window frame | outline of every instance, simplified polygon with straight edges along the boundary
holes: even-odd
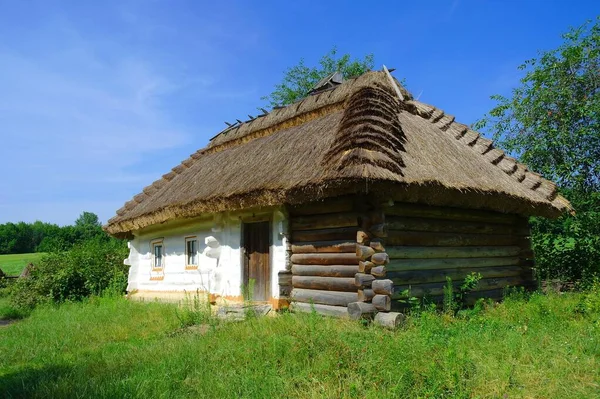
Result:
[[[188,236],[186,237],[185,238],[185,248],[184,252],[185,260],[185,269],[188,270],[194,270],[198,269],[199,265],[199,251],[198,240],[197,236]],[[195,259],[196,263],[194,264],[189,263],[189,258],[190,260],[188,249],[188,243],[194,241],[195,243]]]
[[[165,267],[166,258],[165,253],[165,248],[164,241],[161,237],[161,239],[156,239],[151,241],[150,245],[151,249],[151,266],[153,271],[163,271]],[[156,254],[156,249],[157,245],[161,247],[161,258],[160,256],[161,265],[157,267],[156,262],[157,259]]]

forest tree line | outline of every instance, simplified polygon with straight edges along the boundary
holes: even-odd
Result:
[[[0,254],[15,254],[41,252],[50,252],[65,251],[71,249],[74,245],[91,240],[109,240],[110,238],[102,229],[101,224],[96,214],[89,212],[83,212],[72,225],[60,226],[55,224],[38,221],[31,223],[20,222],[0,224]]]

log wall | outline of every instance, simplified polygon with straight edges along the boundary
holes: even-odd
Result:
[[[437,207],[415,204],[397,203],[384,208],[387,229],[386,250],[390,259],[386,277],[394,282],[394,292],[392,308],[401,308],[402,304],[398,300],[406,296],[407,289],[410,296],[425,297],[434,302],[440,302],[443,297],[443,289],[447,277],[451,278],[454,285],[458,287],[470,272],[479,272],[484,277],[467,299],[473,301],[479,297],[501,299],[505,286],[536,286],[532,270],[533,264],[533,255],[529,238],[530,232],[527,218],[487,211]]]
[[[505,286],[535,286],[529,226],[526,217],[484,211],[403,203],[380,206],[368,204],[361,198],[342,197],[289,208],[290,234],[291,291],[292,307],[301,311],[311,310],[310,304],[315,304],[315,310],[330,314],[344,315],[346,310],[359,314],[402,309],[405,295],[424,297],[433,302],[441,302],[447,276],[458,287],[469,273],[478,272],[484,277],[466,301],[473,301],[479,297],[501,299]],[[368,305],[354,305],[357,301]],[[365,228],[365,219],[371,219]]]
[[[339,316],[347,316],[347,304],[357,301],[358,289],[355,285],[355,276],[358,271],[358,259],[356,255],[356,235],[358,228],[358,218],[353,199],[348,197],[342,197],[288,208],[290,220],[290,228],[292,287],[291,296],[293,309],[300,311],[309,311],[313,308],[320,313]]]

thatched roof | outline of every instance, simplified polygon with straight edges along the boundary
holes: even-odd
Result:
[[[176,218],[193,217],[205,213],[287,203],[291,204],[350,193],[366,193],[391,197],[403,201],[486,209],[511,213],[555,217],[571,209],[568,201],[558,194],[555,185],[494,147],[491,142],[435,107],[416,101],[384,72],[370,72],[333,88],[307,97],[296,103],[227,129],[213,138],[207,147],[196,152],[124,205],[104,228],[112,235],[125,236],[135,230]],[[396,88],[401,90],[404,100],[397,95]]]

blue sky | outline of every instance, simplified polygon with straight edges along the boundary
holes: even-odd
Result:
[[[517,66],[541,50],[559,46],[561,33],[600,14],[599,1],[578,1],[456,0],[419,2],[263,1],[259,2],[143,1],[50,1],[0,0],[0,155],[4,179],[0,193],[0,222],[41,220],[61,224],[71,224],[83,210],[97,213],[103,222],[113,216],[117,208],[193,152],[206,145],[210,137],[225,127],[224,121],[243,119],[265,103],[259,97],[269,94],[286,69],[303,58],[311,65],[334,46],[357,57],[373,52],[377,69],[383,64],[396,68],[395,76],[406,79],[408,89],[422,101],[436,105],[470,125],[492,107],[489,95],[510,93],[520,77]]]

